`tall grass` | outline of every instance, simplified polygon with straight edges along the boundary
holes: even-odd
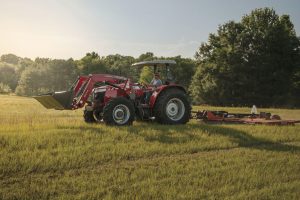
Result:
[[[154,123],[136,122],[130,127],[109,127],[102,124],[84,124],[82,117],[82,111],[63,111],[47,110],[34,100],[30,98],[0,95],[0,199],[142,199],[225,199],[300,199],[300,125],[283,127],[273,126],[241,125],[208,125],[193,120],[186,125],[165,126]],[[288,118],[300,119],[300,110],[270,109],[261,109]],[[194,107],[194,110],[211,109],[227,110],[237,112],[249,112],[251,108],[216,108],[206,107]]]

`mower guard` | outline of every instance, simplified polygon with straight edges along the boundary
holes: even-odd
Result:
[[[71,110],[72,108],[73,91],[62,91],[61,92],[57,92],[51,93],[35,96],[33,98],[40,102],[44,107],[48,109],[65,110]]]

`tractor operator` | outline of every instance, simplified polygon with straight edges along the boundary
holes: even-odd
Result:
[[[153,87],[152,91],[150,91],[146,92],[145,102],[147,102],[148,103],[150,99],[150,97],[155,89],[160,86],[162,85],[162,81],[160,79],[160,74],[156,72],[155,74],[154,72],[154,78],[153,78],[148,86],[149,87]]]
[[[162,80],[161,82],[159,73],[154,73],[154,77],[151,81],[149,85],[151,88],[151,86],[156,88],[157,87],[162,85]]]

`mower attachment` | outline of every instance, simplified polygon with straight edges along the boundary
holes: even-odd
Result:
[[[273,125],[294,125],[298,123],[300,123],[300,120],[284,120],[279,117],[281,116],[275,115],[271,115],[271,113],[261,112],[260,114],[256,114],[234,113],[229,113],[225,111],[208,111],[204,110],[203,112],[199,111],[192,111],[193,115],[192,116],[193,119],[197,119],[207,123],[217,123],[238,124],[252,124]]]
[[[33,98],[40,102],[44,107],[48,109],[65,110],[71,110],[72,108],[72,102],[73,92],[71,91],[60,91],[62,92],[57,92],[45,94],[44,95],[34,96]]]

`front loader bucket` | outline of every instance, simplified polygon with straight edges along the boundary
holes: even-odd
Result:
[[[73,93],[72,91],[60,91],[62,92],[58,92],[50,93],[42,95],[34,96],[33,98],[40,102],[44,107],[48,109],[65,110],[70,110],[72,109],[72,105]]]

